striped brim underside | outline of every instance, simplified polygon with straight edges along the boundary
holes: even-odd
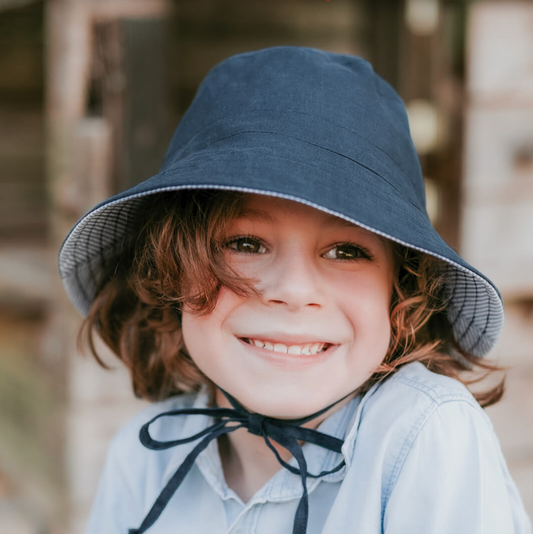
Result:
[[[77,223],[65,240],[59,254],[59,270],[68,296],[79,312],[84,316],[88,313],[102,269],[110,262],[115,261],[128,230],[132,228],[137,213],[147,196],[164,191],[174,191],[182,189],[222,189],[270,195],[300,202],[349,221],[406,246],[417,249],[437,257],[444,261],[446,266],[447,289],[449,298],[448,316],[453,329],[454,336],[461,347],[470,353],[481,357],[487,354],[493,346],[501,330],[503,319],[503,309],[501,301],[493,286],[476,273],[431,250],[425,250],[385,234],[355,220],[303,199],[273,192],[263,191],[241,187],[226,187],[196,184],[192,186],[179,186],[160,188],[106,203],[90,212]]]

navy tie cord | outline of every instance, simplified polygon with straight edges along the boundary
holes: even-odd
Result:
[[[280,464],[291,472],[301,477],[303,492],[296,511],[293,528],[293,534],[306,534],[308,518],[308,504],[307,477],[318,478],[339,471],[345,464],[344,460],[331,470],[323,471],[316,475],[307,472],[307,464],[301,447],[297,440],[308,442],[341,454],[342,440],[311,429],[300,426],[319,416],[344,399],[351,393],[323,409],[309,416],[298,419],[278,419],[250,412],[242,406],[230,395],[220,389],[234,408],[193,408],[167,411],[159,414],[142,426],[139,436],[141,443],[146,447],[153,450],[163,450],[203,438],[188,455],[163,489],[140,526],[135,529],[129,529],[128,534],[143,534],[155,523],[193,465],[197,457],[214,439],[243,427],[247,428],[250,433],[263,437],[268,447],[272,450]],[[204,415],[215,417],[216,422],[200,432],[187,438],[165,442],[153,440],[149,433],[149,426],[161,416]],[[286,463],[272,444],[271,439],[290,451],[298,463],[298,468]],[[228,423],[238,423],[228,427]]]

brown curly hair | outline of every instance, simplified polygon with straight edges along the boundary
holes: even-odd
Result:
[[[205,383],[213,390],[215,386],[197,368],[186,349],[179,320],[180,311],[185,304],[192,313],[204,316],[214,310],[219,290],[224,287],[241,296],[259,295],[252,280],[245,279],[227,265],[223,251],[223,237],[230,222],[239,214],[245,194],[238,191],[196,190],[160,193],[149,196],[137,215],[137,227],[132,229],[117,261],[110,263],[98,287],[89,312],[78,332],[78,348],[82,354],[85,342],[101,367],[108,368],[97,352],[94,336],[96,332],[129,370],[135,396],[152,401],[159,401],[174,395],[199,389]],[[357,391],[363,393],[410,361],[421,361],[429,370],[457,379],[467,386],[480,381],[493,372],[508,370],[463,350],[455,340],[446,313],[447,304],[444,291],[445,279],[442,260],[391,241],[394,258],[395,270],[390,308],[391,340],[386,356],[374,373]],[[505,376],[494,388],[472,394],[483,407],[499,402],[504,392]],[[478,377],[466,378],[463,374],[476,372],[481,369],[487,371]]]

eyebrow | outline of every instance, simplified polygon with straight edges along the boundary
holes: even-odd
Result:
[[[258,209],[242,209],[236,219],[245,219],[255,220],[272,223],[278,222],[276,218],[264,210]],[[359,228],[356,224],[328,213],[322,212],[325,215],[324,220],[324,224],[335,227],[354,227]]]

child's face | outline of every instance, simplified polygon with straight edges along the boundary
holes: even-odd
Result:
[[[197,366],[215,383],[252,411],[275,417],[300,417],[317,411],[355,390],[368,379],[386,355],[390,338],[390,305],[394,267],[390,244],[386,239],[311,207],[288,200],[259,195],[247,195],[244,204],[245,214],[233,222],[228,234],[227,257],[231,265],[246,277],[257,278],[261,297],[240,297],[224,288],[220,291],[215,311],[200,318],[184,311],[182,324],[186,347]],[[270,343],[264,348],[257,347],[253,341]],[[325,352],[308,354],[322,347],[327,342]],[[303,354],[286,353],[287,349]]]

